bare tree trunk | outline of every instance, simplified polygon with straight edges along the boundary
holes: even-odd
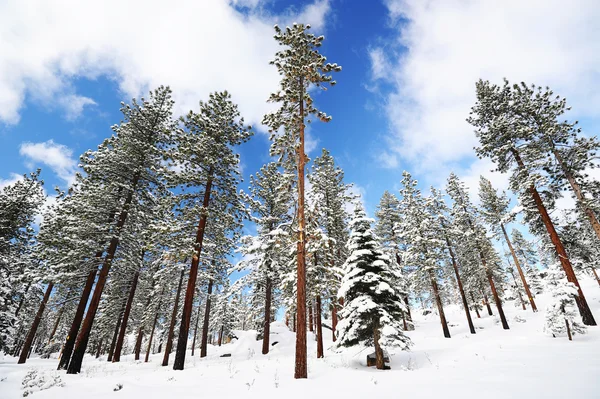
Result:
[[[547,230],[555,249],[568,281],[574,284],[578,290],[578,295],[575,299],[583,322],[586,325],[595,326],[596,324],[594,317],[579,284],[573,268],[560,238],[537,190],[533,184],[529,186],[529,191],[533,198],[542,220]],[[517,150],[513,148],[511,150],[520,170],[526,173],[528,172]]]
[[[310,306],[308,306],[309,330],[310,332],[314,332],[314,329],[313,324],[314,326],[313,317],[313,310],[312,301],[310,301]]]
[[[569,340],[572,341],[572,337],[569,323],[567,319],[565,317],[566,329],[568,337]]]
[[[50,344],[55,335],[56,332],[63,314],[64,312],[64,307],[61,307],[58,312],[53,328],[49,336],[48,342],[46,343]]]
[[[456,278],[463,305],[471,334],[475,334],[476,332],[474,326],[469,309],[467,300],[460,276],[458,266],[453,252],[451,243],[447,235],[445,235],[445,239],[449,253],[451,257],[452,263]],[[441,227],[444,227],[443,222]]]
[[[113,357],[117,339],[118,339],[118,335],[124,312],[125,303],[124,305],[123,303],[123,307],[120,312],[118,318],[115,328],[108,355],[107,360],[108,362],[112,362]]]
[[[193,339],[191,352],[191,356],[194,356],[196,339],[197,335],[198,327],[199,323],[199,319],[201,307],[201,302],[199,302],[198,307],[195,325]]]
[[[517,256],[503,224],[501,222],[500,226],[502,230],[503,234],[508,246],[511,253],[522,282],[524,288],[527,296],[531,305],[533,313],[538,311],[534,299],[529,287]],[[525,310],[525,305],[523,309]]]
[[[211,302],[211,297],[213,285],[212,278],[208,284],[206,305],[203,323],[202,335],[200,352],[200,357],[202,358],[207,356],[207,340],[209,331],[209,321]]]
[[[113,359],[113,362],[119,362],[123,346],[125,334],[127,329],[128,320],[133,302],[138,281],[140,273],[138,269],[135,274],[133,279],[128,298],[119,334]],[[143,253],[142,256],[143,259]]]
[[[192,258],[191,266],[182,313],[182,318],[179,332],[179,336],[176,355],[174,363],[174,370],[183,370],[185,361],[191,316],[193,304],[193,299],[196,287],[196,283],[200,258],[202,250],[202,246],[208,214],[207,212],[209,204],[210,197],[213,179],[212,175],[214,171],[213,167],[211,166],[205,190],[203,201],[203,211],[201,215],[197,231],[196,240],[196,252]]]
[[[294,311],[293,316],[293,332],[295,333],[297,329],[297,324],[296,311]]]
[[[96,266],[92,271],[90,271],[86,280],[75,315],[65,342],[57,370],[67,369],[75,342],[89,298],[98,269]],[[101,258],[102,252],[96,253],[96,258]]]
[[[174,330],[177,316],[177,312],[179,304],[179,300],[181,291],[184,274],[184,270],[182,270],[181,273],[175,298],[175,302],[170,323],[169,330],[165,347],[165,352],[163,358],[162,366],[168,366],[169,357],[171,352],[174,335]]]
[[[334,343],[336,340],[336,331],[338,320],[337,307],[336,302],[334,298],[331,299],[332,315],[332,339]]]
[[[429,268],[429,275],[431,284],[439,314],[444,336],[446,338],[451,338],[444,311],[437,283],[436,278],[433,271]]]
[[[493,314],[488,298],[485,292],[486,291],[482,289],[484,288],[480,288],[483,297],[483,301],[487,309],[489,315],[492,316]]]
[[[96,356],[94,357],[99,358],[100,356],[102,347],[103,339],[104,338],[101,338],[98,344],[96,354]]]
[[[222,325],[220,329],[219,335],[218,338],[218,346],[220,347],[222,344],[223,335],[224,331],[224,326]]]
[[[263,355],[268,354],[269,350],[270,340],[271,306],[272,298],[272,282],[270,277],[267,276],[265,286],[265,308],[264,321],[263,332],[262,353]]]
[[[51,281],[47,286],[44,296],[38,310],[31,327],[28,333],[19,358],[18,364],[22,364],[26,362],[29,354],[43,314],[53,288],[53,284]]]
[[[376,368],[379,370],[386,370],[383,351],[379,344],[380,334],[379,327],[379,323],[374,323],[373,333],[375,350],[376,358]]]
[[[323,335],[321,315],[322,310],[321,309],[321,296],[317,294],[316,301],[316,307],[315,314],[316,318],[317,346],[317,358],[324,358]]]
[[[148,362],[153,339],[156,325],[158,318],[161,305],[164,293],[164,285],[161,291],[161,295],[155,312],[155,316],[152,325],[151,332],[149,338],[147,349],[145,357],[145,362]]]
[[[295,368],[294,379],[307,378],[307,343],[306,320],[306,275],[305,252],[305,216],[304,212],[305,192],[305,154],[304,97],[304,79],[301,75],[299,79],[299,86],[300,90],[299,99],[299,118],[300,116],[298,155],[298,231],[297,254],[297,325],[295,359]]]
[[[495,285],[491,271],[487,267],[487,263],[482,253],[480,253],[481,260],[487,275],[488,281],[490,285],[501,321],[502,326],[504,330],[510,329],[502,307],[502,303],[497,291]]]
[[[476,304],[477,304],[476,300],[472,292],[470,292],[472,300],[475,306],[474,307],[477,317],[478,318],[480,318],[480,314],[479,312]]]
[[[600,279],[596,270],[593,266],[591,268],[596,280],[599,285],[600,285]]]
[[[76,374],[80,372],[82,363],[86,350],[93,324],[98,308],[102,294],[114,256],[119,245],[119,241],[120,233],[127,219],[129,210],[133,197],[133,193],[137,186],[140,176],[140,172],[136,172],[133,177],[131,190],[127,194],[122,211],[120,213],[116,228],[111,239],[96,285],[95,289],[84,320],[77,338],[72,357],[67,370],[67,374]]]

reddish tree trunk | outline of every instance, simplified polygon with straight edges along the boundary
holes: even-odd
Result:
[[[212,180],[213,168],[211,167],[209,171],[209,176],[206,185],[203,201],[203,207],[204,211],[201,215],[197,231],[196,240],[196,251],[192,259],[184,303],[183,308],[176,355],[174,363],[174,370],[183,370],[185,361],[191,316],[192,310],[200,257],[201,256],[203,239],[204,237],[207,219],[207,213],[212,185]]]
[[[491,317],[493,314],[493,313],[487,296],[482,287],[481,289],[480,287],[483,298],[483,302],[487,308],[488,313]]]
[[[514,249],[503,224],[501,222],[500,226],[502,230],[505,240],[506,241],[514,261],[522,282],[524,288],[527,296],[531,305],[533,312],[537,312],[537,308],[532,294],[529,286],[527,282],[519,261],[514,250]],[[525,309],[525,305],[523,305],[524,311]],[[519,296],[521,296],[520,293],[519,291]]]
[[[331,299],[332,317],[332,339],[334,343],[336,340],[336,331],[338,320],[337,307],[336,302],[334,298]]]
[[[114,351],[118,337],[118,335],[122,321],[124,310],[125,304],[123,304],[123,307],[120,312],[118,318],[113,335],[111,342],[107,359],[108,362],[112,362],[113,357],[114,355]]]
[[[94,320],[96,315],[102,294],[114,256],[119,245],[119,239],[120,233],[127,220],[129,208],[133,198],[133,193],[137,186],[140,176],[140,172],[136,172],[132,180],[132,188],[128,193],[122,210],[120,214],[104,260],[88,310],[78,335],[72,357],[67,370],[67,374],[76,374],[80,372],[83,359],[86,350]]]
[[[165,351],[163,359],[162,366],[168,366],[169,357],[171,352],[174,335],[174,331],[176,320],[179,301],[182,285],[184,274],[184,270],[182,270],[181,273],[175,298],[175,302],[170,323],[169,330],[165,347]]]
[[[431,284],[439,314],[444,336],[446,338],[451,338],[444,311],[437,283],[436,278],[433,271],[429,268],[429,275]]]
[[[155,316],[152,325],[151,332],[149,338],[147,349],[145,357],[145,362],[148,362],[153,339],[156,325],[158,318],[159,314],[159,310],[161,306],[163,296],[164,292],[164,286],[162,290],[161,289],[161,294],[160,299],[155,312]]]
[[[75,315],[65,342],[57,370],[67,369],[75,342],[87,304],[98,269],[94,268],[88,275],[76,310]],[[103,255],[99,251],[95,258],[99,258]]]
[[[312,301],[309,307],[308,305],[308,309],[309,329],[310,332],[314,332],[313,321],[313,310]]]
[[[267,276],[265,286],[265,309],[264,320],[263,333],[262,354],[268,354],[269,350],[270,341],[270,331],[271,313],[272,291],[272,282],[270,277]]]
[[[324,358],[323,335],[321,315],[322,310],[321,309],[321,299],[320,295],[317,295],[316,300],[316,309],[315,309],[317,337],[317,358]]]
[[[306,320],[306,275],[305,252],[305,215],[304,211],[305,193],[305,151],[304,147],[305,143],[304,108],[304,80],[302,76],[299,79],[299,112],[300,120],[299,131],[298,160],[298,231],[297,254],[297,322],[298,326],[296,335],[295,366],[294,379],[307,378],[307,343]]]
[[[61,307],[59,311],[58,312],[57,317],[52,330],[49,337],[48,342],[48,344],[50,344],[55,335],[56,332],[63,314],[64,312],[64,307]]]
[[[578,290],[578,295],[575,299],[584,324],[592,326],[596,325],[595,320],[580,286],[566,251],[542,200],[535,186],[533,184],[529,186],[529,191],[533,198],[541,218],[546,228],[555,249],[568,281],[574,284]],[[514,156],[520,170],[526,173],[528,172],[517,150],[513,148],[511,150]]]
[[[376,368],[379,370],[386,370],[383,351],[379,344],[380,333],[379,328],[379,323],[375,323],[374,325],[373,332],[375,351],[376,357]]]
[[[197,333],[199,323],[199,319],[201,307],[201,303],[199,303],[198,306],[197,314],[196,319],[194,333],[192,347],[191,351],[191,355],[194,356]]]
[[[600,279],[595,268],[592,266],[591,268],[596,280],[599,285],[600,285]]]
[[[211,297],[213,285],[213,281],[209,280],[207,292],[207,296],[205,312],[204,316],[202,332],[200,356],[201,358],[206,357],[207,353],[207,347],[209,328],[209,321],[211,302]]]
[[[475,304],[474,308],[478,319],[479,317],[480,319],[480,314],[476,305],[477,303],[475,298],[472,292],[471,293],[470,292],[471,296],[471,297],[474,304]]]
[[[113,362],[119,362],[123,346],[125,335],[127,328],[128,320],[131,310],[140,273],[138,269],[135,274],[132,283],[127,301],[125,310],[116,346],[115,353],[113,358]],[[140,344],[141,347],[141,341]],[[139,360],[139,354],[138,357]]]
[[[25,363],[28,357],[33,346],[34,339],[47,303],[53,288],[53,284],[51,281],[47,286],[44,296],[38,310],[31,327],[28,333],[17,364],[21,364]]]
[[[445,239],[447,246],[447,248],[451,257],[452,263],[456,278],[463,305],[471,334],[475,334],[476,332],[474,326],[469,309],[467,300],[460,276],[458,266],[453,252],[451,243],[447,235]]]

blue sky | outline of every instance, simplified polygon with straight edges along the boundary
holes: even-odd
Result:
[[[230,90],[246,119],[256,125],[270,106],[264,100],[277,88],[278,74],[268,63],[277,47],[272,37],[274,23],[308,22],[327,37],[321,52],[344,68],[335,77],[339,85],[315,97],[320,108],[333,116],[331,124],[315,123],[310,127],[310,155],[315,156],[325,146],[345,171],[347,182],[354,182],[371,215],[384,189],[397,191],[403,168],[410,170],[423,185],[441,185],[452,169],[474,189],[480,174],[486,174],[498,187],[506,187],[506,177],[489,173],[491,163],[474,158],[475,138],[465,119],[474,100],[474,82],[481,77],[500,82],[502,77],[547,85],[566,96],[575,109],[570,117],[580,119],[587,133],[594,134],[598,124],[600,66],[600,6],[596,1],[574,0],[567,10],[559,0],[490,2],[399,0],[332,0],[300,1],[266,0],[144,1],[118,2],[113,0],[93,3],[76,1],[51,4],[43,1],[34,6],[17,1],[0,1],[0,186],[40,166],[49,193],[56,184],[65,189],[75,170],[79,153],[96,146],[111,133],[110,126],[120,121],[119,103],[141,95],[159,84],[172,86],[180,115],[215,90]],[[268,137],[259,125],[257,135],[240,150],[246,178],[268,160]]]

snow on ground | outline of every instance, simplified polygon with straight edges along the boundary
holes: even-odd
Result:
[[[81,375],[70,375],[55,371],[57,360],[33,358],[24,365],[17,365],[14,357],[0,358],[0,398],[23,397],[22,381],[36,375],[35,380],[50,388],[32,393],[35,398],[159,398],[238,397],[263,399],[276,396],[288,398],[368,398],[372,397],[451,398],[599,398],[600,391],[600,327],[590,327],[586,335],[577,335],[571,343],[566,337],[552,338],[543,334],[544,310],[549,296],[544,294],[537,297],[539,313],[524,311],[510,303],[504,305],[511,329],[506,331],[484,310],[481,319],[474,319],[477,329],[477,335],[469,334],[462,310],[457,307],[448,307],[447,312],[452,338],[444,339],[436,314],[415,316],[416,330],[409,333],[414,343],[412,350],[392,356],[390,372],[365,367],[367,354],[372,350],[354,348],[339,354],[326,351],[325,359],[316,359],[316,342],[309,332],[309,380],[293,380],[295,336],[280,322],[273,323],[271,342],[279,341],[265,357],[261,353],[261,343],[249,332],[240,333],[238,341],[220,347],[210,346],[208,358],[187,357],[185,371],[175,371],[170,367],[160,367],[162,354],[152,355],[150,363],[136,362],[130,355],[122,357],[121,363],[109,363],[104,360],[86,356]],[[600,322],[600,288],[593,280],[584,280],[582,286],[596,318]],[[331,345],[331,332],[325,329],[326,346]],[[521,323],[514,321],[517,315],[527,320]],[[224,353],[232,353],[231,358],[220,358]]]

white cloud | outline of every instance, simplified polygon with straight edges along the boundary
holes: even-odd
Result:
[[[258,124],[269,107],[265,102],[270,92],[277,89],[279,77],[275,68],[268,64],[279,47],[273,38],[273,23],[288,24],[294,21],[311,23],[317,31],[323,29],[330,7],[328,1],[316,1],[299,10],[287,12],[283,15],[270,15],[263,10],[262,1],[252,0],[181,0],[169,2],[143,0],[87,2],[75,0],[56,2],[39,1],[27,2],[13,0],[0,3],[0,122],[18,123],[20,111],[26,99],[66,104],[67,117],[75,116],[94,101],[73,92],[73,79],[78,78],[93,79],[103,75],[117,82],[126,97],[138,96],[161,84],[173,87],[179,113],[197,108],[198,101],[207,97],[211,91],[229,90],[249,123]],[[235,6],[244,7],[243,13]]]
[[[74,177],[78,163],[72,157],[73,151],[65,145],[55,143],[52,139],[47,141],[39,143],[34,143],[26,142],[21,144],[19,153],[27,158],[31,165],[36,165],[43,164],[49,166],[51,170],[55,172],[58,177],[70,185],[74,182]]]
[[[1,190],[6,187],[15,183],[20,180],[23,180],[23,176],[19,174],[15,173],[10,173],[10,177],[6,179],[1,179],[0,177],[0,190]]]
[[[394,169],[398,167],[399,163],[398,158],[396,154],[385,150],[381,150],[375,157],[375,160],[379,162],[379,166],[388,169]]]
[[[472,127],[464,121],[475,101],[474,83],[481,78],[500,83],[503,76],[514,82],[524,81],[552,87],[555,91],[567,97],[574,110],[571,117],[595,117],[600,106],[600,36],[600,3],[592,0],[575,0],[567,4],[558,0],[540,0],[470,1],[456,0],[434,1],[410,0],[387,0],[392,25],[398,27],[397,41],[387,45],[385,49],[372,49],[370,53],[373,79],[393,81],[393,93],[386,98],[388,118],[396,146],[391,149],[424,171],[440,170],[449,164],[474,159],[473,146],[477,144]]]
[[[84,107],[92,105],[97,105],[93,99],[86,97],[72,94],[68,94],[60,98],[59,102],[60,106],[64,109],[66,119],[71,121],[76,119],[83,113]]]

